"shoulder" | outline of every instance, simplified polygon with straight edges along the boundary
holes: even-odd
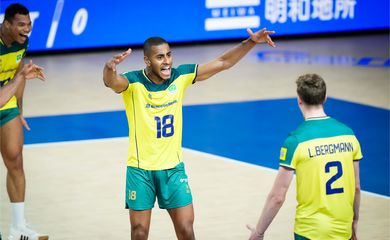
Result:
[[[299,143],[297,136],[294,132],[291,132],[287,137],[284,142],[283,147],[287,148],[291,148],[295,149]]]
[[[192,74],[196,72],[197,68],[197,64],[184,64],[180,65],[176,68],[172,68],[173,72],[179,75]]]
[[[333,118],[330,118],[329,121],[331,122],[334,127],[335,128],[336,128],[340,131],[344,132],[346,134],[350,135],[354,135],[354,133],[352,129],[350,127],[343,123]]]
[[[142,82],[144,77],[143,72],[142,70],[137,70],[133,71],[130,71],[122,73],[119,75],[125,78],[130,82],[128,83]]]

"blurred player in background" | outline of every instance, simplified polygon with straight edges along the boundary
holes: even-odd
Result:
[[[325,114],[323,105],[326,99],[326,85],[323,79],[317,74],[307,74],[299,77],[297,81],[298,104],[305,120],[296,130],[290,133],[284,143],[280,153],[280,167],[272,189],[268,196],[256,228],[248,227],[251,231],[250,240],[260,240],[264,238],[264,233],[276,215],[283,204],[295,171],[297,185],[296,189],[297,195],[297,202],[294,232],[295,240],[320,239],[357,239],[357,226],[359,218],[360,194],[359,161],[362,156],[359,142],[350,128]]]
[[[173,68],[173,56],[168,43],[160,37],[153,37],[146,40],[144,44],[144,61],[147,67],[142,70],[128,72],[118,75],[115,67],[120,63],[131,53],[131,49],[115,56],[104,65],[103,78],[105,85],[118,93],[122,93],[129,125],[129,136],[130,140],[127,172],[126,193],[126,208],[130,209],[131,239],[148,239],[149,230],[152,210],[157,196],[159,207],[167,210],[173,222],[176,234],[178,239],[196,239],[193,228],[194,216],[191,191],[189,187],[182,156],[181,144],[182,140],[182,103],[185,90],[193,83],[205,80],[220,72],[233,66],[240,60],[258,43],[267,42],[270,46],[275,46],[270,37],[273,31],[267,31],[265,28],[254,33],[248,28],[250,37],[212,61],[203,65],[187,64]]]
[[[35,240],[47,240],[49,236],[39,234],[27,225],[24,214],[25,188],[26,183],[23,165],[23,158],[22,154],[23,144],[23,126],[30,130],[23,116],[23,95],[26,79],[32,79],[36,78],[44,80],[45,78],[42,68],[32,63],[24,65],[23,61],[28,45],[28,35],[31,31],[31,22],[28,9],[20,4],[12,4],[6,8],[4,20],[0,27],[0,123],[0,148],[2,157],[7,170],[7,190],[11,204],[12,222],[10,227],[9,240],[18,240],[22,239]]]

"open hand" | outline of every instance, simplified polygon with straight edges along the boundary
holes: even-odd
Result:
[[[130,48],[128,50],[119,54],[113,56],[106,64],[106,66],[114,71],[116,71],[116,65],[120,64],[132,51]]]
[[[258,233],[256,229],[253,227],[249,225],[247,225],[247,227],[251,232],[251,236],[250,234],[249,240],[263,240],[264,238],[264,234],[262,234]]]
[[[276,47],[275,43],[274,43],[269,35],[275,33],[275,31],[267,31],[266,28],[264,28],[254,33],[253,32],[250,28],[247,28],[247,31],[249,35],[251,40],[256,43],[258,43],[267,42],[270,46],[275,47]]]
[[[37,78],[43,81],[46,79],[45,75],[43,71],[43,68],[37,65],[32,63],[32,61],[31,59],[29,63],[24,65],[22,70],[21,72],[25,77],[25,79],[29,80]]]
[[[20,115],[21,122],[22,124],[26,129],[26,130],[30,131],[30,128],[27,122],[24,117],[25,116]]]

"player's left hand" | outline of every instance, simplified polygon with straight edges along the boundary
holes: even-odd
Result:
[[[264,238],[264,234],[262,234],[258,233],[256,229],[250,225],[247,225],[247,227],[251,232],[251,236],[250,234],[249,240],[263,240]]]
[[[269,35],[275,33],[275,31],[269,31],[265,28],[262,29],[254,33],[253,32],[250,28],[247,28],[247,31],[249,35],[251,40],[256,43],[258,43],[267,42],[270,46],[275,47],[276,47],[275,43],[274,43]]]
[[[43,71],[43,68],[35,64],[34,65],[31,59],[29,63],[24,65],[22,70],[21,73],[25,76],[26,80],[29,80],[37,78],[43,81],[46,79],[45,75]]]
[[[23,115],[20,115],[21,122],[22,124],[26,129],[26,130],[30,131],[30,128],[28,124]]]

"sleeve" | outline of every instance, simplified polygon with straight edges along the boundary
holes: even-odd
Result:
[[[297,162],[296,149],[297,151],[298,143],[297,138],[293,135],[289,135],[285,141],[280,151],[279,165],[294,169],[296,168]]]
[[[196,79],[198,66],[197,64],[183,64],[178,67],[177,70],[181,76],[182,75],[185,76],[185,82],[184,84],[186,88],[195,82],[195,77]]]
[[[360,144],[356,137],[354,137],[354,144],[353,142],[354,147],[353,158],[354,161],[358,161],[362,159],[363,157],[361,149]]]
[[[126,72],[119,74],[119,75],[125,78],[126,80],[127,78],[128,83],[129,83],[126,89],[121,92],[118,93],[132,92],[131,91],[131,85],[132,87],[131,83],[130,85],[133,73],[131,72]]]

